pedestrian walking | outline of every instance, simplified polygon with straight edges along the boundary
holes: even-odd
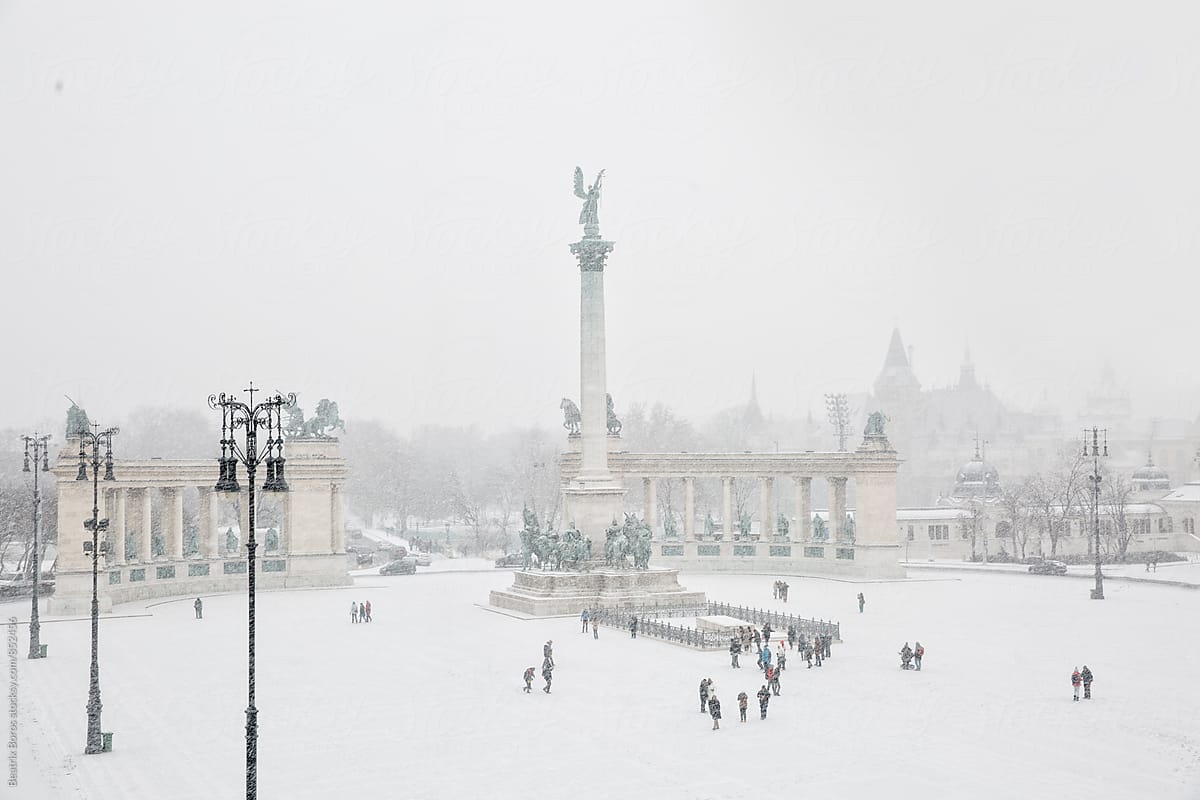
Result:
[[[783,646],[782,640],[776,652],[776,662],[779,671],[783,671],[786,667],[786,652]]]
[[[740,668],[739,657],[741,650],[740,644],[736,638],[731,638],[729,650],[731,658],[731,666],[734,668]]]
[[[351,618],[353,623],[358,623],[358,604],[356,601],[352,601],[351,608]]]
[[[360,622],[366,622],[366,614],[365,605],[360,602],[359,605],[359,609],[358,613]]]
[[[822,637],[824,649],[824,656],[826,659],[831,658],[831,654],[832,634],[824,634]]]
[[[1073,689],[1073,701],[1079,701],[1079,692],[1082,681],[1081,674],[1077,666],[1075,667],[1071,677],[1071,682]]]
[[[911,668],[911,662],[913,655],[912,649],[906,641],[899,653],[902,662],[901,666],[902,670],[907,670]]]
[[[858,605],[859,603],[860,614],[863,613],[865,602],[864,594],[861,592],[857,594]]]
[[[555,665],[553,657],[553,640],[548,640],[543,647],[543,654],[545,662],[553,669]]]
[[[543,690],[547,694],[551,693],[553,665],[548,660],[544,660],[542,671],[542,676],[545,682]]]
[[[746,722],[747,711],[748,707],[748,696],[744,691],[739,693],[737,697],[740,715],[740,720],[742,723]]]
[[[787,603],[788,599],[789,584],[785,580],[781,585],[781,593],[783,602]]]
[[[629,625],[629,629],[631,633],[631,638],[636,638],[638,623],[636,616],[631,618]]]
[[[524,692],[527,693],[531,693],[531,685],[535,674],[535,670],[533,666],[529,666],[524,672],[523,679],[525,683]]]
[[[711,680],[707,678],[702,678],[699,685],[700,709],[701,713],[706,712],[709,693],[709,688],[711,685]]]
[[[780,590],[780,581],[776,580],[773,585],[773,599],[778,599]]]
[[[196,619],[202,619],[202,615],[203,605],[201,600],[198,596],[195,600],[193,605]]]
[[[760,709],[760,719],[765,720],[767,716],[768,705],[770,698],[770,693],[768,690],[766,685],[764,684],[757,693]]]
[[[776,667],[768,669],[768,685],[774,696],[779,696],[781,688],[780,685],[780,670]]]
[[[1087,665],[1085,664],[1080,674],[1084,690],[1084,699],[1091,699],[1091,686],[1093,682],[1093,675]]]
[[[789,649],[794,649],[796,642],[796,631],[794,625],[789,625],[787,629],[787,640]]]
[[[598,630],[597,617],[594,615],[591,619],[591,628],[593,635],[593,639],[598,639]]]
[[[369,600],[364,603],[365,621],[369,623],[372,621],[372,612],[371,603]]]
[[[801,640],[802,652],[807,664],[807,668],[810,669],[813,667],[813,650],[805,638]]]
[[[708,709],[713,721],[713,730],[718,730],[721,717],[721,706],[719,700],[714,693],[708,700]]]
[[[590,617],[590,613],[588,609],[584,609],[581,614],[581,619],[582,627],[581,632],[586,633],[588,629],[589,625]]]
[[[922,660],[925,650],[919,641],[916,641],[913,653],[916,671],[921,671]]]
[[[760,653],[760,659],[761,667],[765,673],[771,665],[771,652],[768,645],[764,646]]]
[[[812,647],[815,661],[815,666],[821,667],[823,663],[823,647],[819,636],[815,635],[814,634]]]

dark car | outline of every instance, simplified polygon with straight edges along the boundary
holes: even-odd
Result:
[[[369,566],[373,564],[374,560],[374,554],[367,552],[369,553],[358,553],[356,557],[356,562],[358,566]]]
[[[380,568],[380,575],[391,575],[416,574],[416,563],[410,559],[399,559],[390,562]]]
[[[1067,564],[1056,560],[1045,560],[1029,566],[1028,571],[1033,574],[1047,574],[1062,575],[1067,573]]]
[[[512,554],[508,554],[494,561],[497,568],[519,568],[524,566],[524,556],[518,552]]]

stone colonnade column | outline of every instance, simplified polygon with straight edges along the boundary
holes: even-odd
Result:
[[[331,511],[332,529],[331,547],[333,553],[340,553],[345,551],[345,521],[343,493],[341,485],[334,483],[331,487],[331,497],[332,507]]]
[[[110,508],[112,509],[109,532],[110,548],[109,554],[112,562],[118,565],[127,563],[125,524],[126,500],[126,490],[118,488],[111,491],[112,497]]]
[[[693,541],[695,538],[695,485],[694,478],[690,477],[684,477],[684,503],[685,507],[684,512],[684,537],[686,541]]]
[[[164,547],[164,552],[167,558],[174,560],[182,559],[183,553],[183,501],[182,490],[176,487],[162,489],[163,504],[162,504]]]
[[[796,492],[796,499],[795,510],[797,522],[797,536],[800,541],[807,541],[811,539],[812,533],[812,510],[811,489],[812,481],[811,477],[794,476]]]
[[[151,490],[147,488],[131,490],[137,510],[138,524],[137,528],[138,532],[137,537],[138,560],[143,563],[149,563],[152,559],[152,503]]]
[[[657,518],[657,480],[652,477],[643,477],[643,518],[645,522],[650,528],[652,536],[656,535],[658,531]]]
[[[217,524],[218,520],[217,494],[211,486],[198,487],[199,495],[198,535],[199,539],[199,555],[204,558],[213,558],[219,555],[220,551],[218,528]]]
[[[722,482],[722,532],[726,538],[731,538],[733,531],[733,508],[732,487],[733,477],[726,476],[721,478]]]
[[[776,529],[776,524],[774,510],[774,478],[770,476],[763,476],[759,478],[760,484],[760,532],[762,537],[767,538],[774,536]]]
[[[843,540],[845,528],[846,510],[846,495],[847,477],[829,477],[828,482],[831,490],[829,532],[830,530],[830,541],[838,542]]]

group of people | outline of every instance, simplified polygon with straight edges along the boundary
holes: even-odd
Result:
[[[369,600],[365,602],[352,601],[351,608],[351,617],[352,623],[357,623],[361,622],[366,623],[371,622],[371,604]]]
[[[901,657],[901,668],[905,670],[913,669],[915,664],[915,670],[920,671],[923,657],[925,650],[919,641],[916,641],[915,647],[910,647],[906,641],[899,653]]]
[[[785,668],[788,650],[797,650],[810,668],[823,665],[823,659],[831,657],[832,634],[814,634],[811,640],[803,634],[797,632],[794,626],[788,626],[786,633],[787,650],[784,648],[785,640],[780,640],[775,652],[775,662],[781,670]],[[732,668],[740,668],[740,655],[744,652],[756,652],[758,667],[765,672],[771,661],[770,637],[773,632],[768,622],[761,631],[748,626],[739,627],[737,634],[731,638],[729,649]]]
[[[720,701],[716,694],[714,683],[711,678],[702,678],[699,688],[700,712],[709,714],[713,721],[712,730],[719,730],[722,717]],[[769,690],[769,683],[762,685],[756,695],[759,704],[760,720],[766,720],[771,695],[778,696],[780,692]],[[740,722],[746,723],[749,698],[746,692],[742,691],[737,696]],[[776,682],[778,673],[774,672]],[[769,672],[775,668],[769,668]]]
[[[599,612],[594,613],[587,609],[581,612],[581,632],[586,633],[589,628],[589,622],[594,639],[598,639],[598,620]]]
[[[1093,682],[1093,674],[1085,663],[1082,670],[1075,668],[1072,674],[1071,681],[1073,688],[1073,700],[1077,702],[1080,698],[1079,692],[1081,684],[1084,691],[1084,699],[1091,699],[1091,686]]]
[[[782,580],[776,580],[773,585],[773,598],[787,603],[788,595],[788,590],[789,586],[787,582]]]
[[[553,640],[548,640],[543,647],[543,653],[542,676],[545,683],[543,690],[547,694],[551,693],[551,688],[553,676],[553,670],[555,666],[553,655]],[[529,666],[525,671],[523,677],[525,685],[523,691],[530,694],[532,690],[532,683],[535,673],[534,666]]]

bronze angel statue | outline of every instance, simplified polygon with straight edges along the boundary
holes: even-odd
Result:
[[[577,165],[574,176],[574,191],[576,196],[584,200],[584,204],[579,217],[579,224],[584,225],[585,235],[598,236],[598,207],[604,170],[600,171],[594,183],[585,189],[582,169]]]

